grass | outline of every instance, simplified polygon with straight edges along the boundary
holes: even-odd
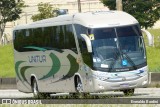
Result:
[[[160,29],[150,29],[148,30],[154,37],[154,47],[148,47],[146,42],[147,57],[147,60],[150,73],[151,72],[160,72]]]
[[[148,56],[147,60],[149,68],[149,71],[152,72],[160,72],[160,29],[149,29],[149,33],[150,31],[153,36],[154,34],[155,46],[153,47],[148,47],[147,44],[147,40],[146,42],[147,58]],[[13,46],[14,45],[10,44],[5,46],[0,46],[0,78],[3,77],[15,77],[14,65],[13,50]],[[146,36],[145,39],[146,41]]]
[[[150,73],[151,72],[160,72],[160,48],[152,47],[147,47],[147,60]]]
[[[147,30],[154,36],[155,47],[158,48],[160,48],[160,29],[151,29]]]
[[[14,65],[13,54],[13,48],[12,44],[11,44],[4,46],[0,46],[0,77],[15,77]]]

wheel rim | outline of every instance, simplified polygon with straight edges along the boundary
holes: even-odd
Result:
[[[33,89],[34,96],[37,96],[38,95],[38,91],[37,84],[34,80]]]
[[[79,92],[83,92],[83,87],[81,82],[78,78],[77,90]]]

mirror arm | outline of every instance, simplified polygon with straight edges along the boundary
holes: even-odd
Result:
[[[88,52],[92,52],[92,48],[91,41],[87,35],[85,34],[81,34],[81,37],[84,38],[84,39],[86,43]]]
[[[154,46],[154,42],[153,37],[150,32],[144,29],[141,29],[141,31],[145,33],[147,35],[149,46]]]

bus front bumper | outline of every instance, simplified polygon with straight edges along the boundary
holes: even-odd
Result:
[[[93,80],[94,82],[94,90],[95,88],[94,92],[102,92],[107,91],[122,90],[129,89],[138,88],[142,88],[147,87],[149,82],[148,75],[146,75],[144,76],[139,78],[135,80],[127,81],[115,82],[111,82],[99,80],[94,78]]]

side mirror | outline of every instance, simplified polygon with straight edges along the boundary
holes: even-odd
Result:
[[[144,29],[141,29],[141,31],[145,33],[147,36],[149,45],[148,43],[149,46],[154,46],[154,42],[153,37],[150,32]]]
[[[81,34],[81,37],[84,38],[84,39],[86,43],[88,52],[92,52],[92,48],[91,41],[87,35],[85,34]]]

